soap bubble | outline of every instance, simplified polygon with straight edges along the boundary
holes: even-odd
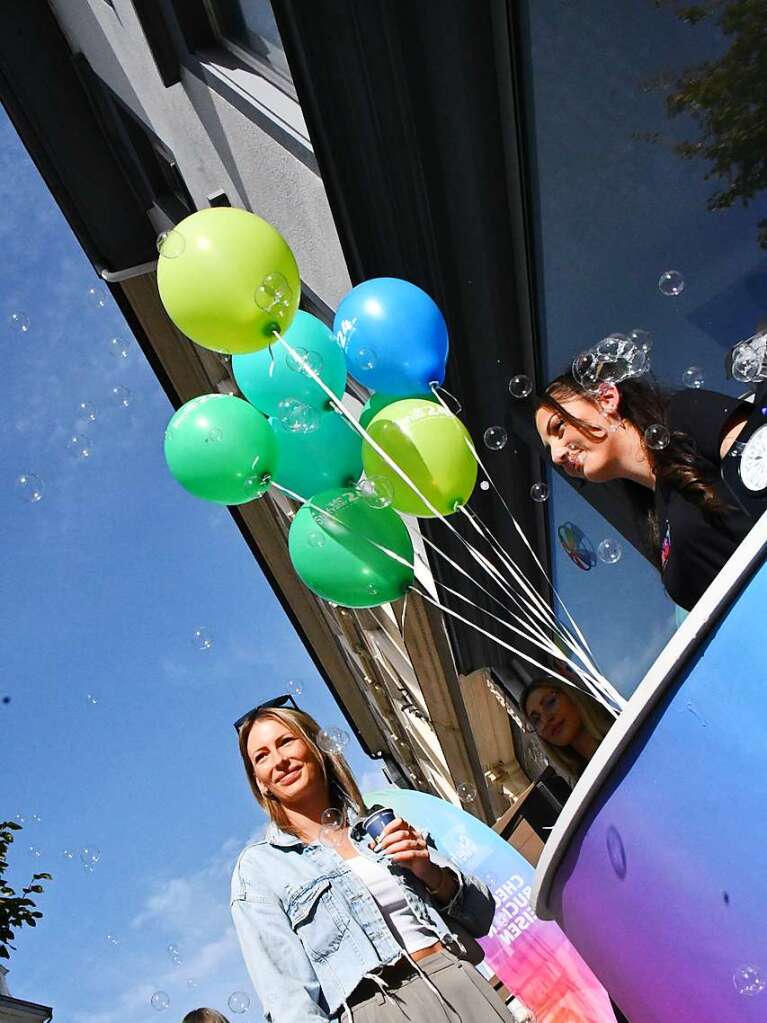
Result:
[[[119,939],[115,935],[111,933],[106,933],[106,942],[114,946],[119,945]]]
[[[205,444],[211,444],[220,443],[224,437],[224,433],[222,429],[218,427],[213,427],[208,433],[205,439]]]
[[[289,679],[286,686],[288,693],[295,697],[300,696],[303,692],[304,687],[302,681],[298,679]]]
[[[106,303],[106,296],[104,291],[102,288],[92,287],[88,289],[87,294],[88,299],[98,308],[103,308]]]
[[[684,290],[685,282],[681,274],[675,270],[668,270],[661,275],[658,282],[658,287],[662,294],[669,297],[677,296]]]
[[[318,429],[320,422],[320,413],[316,408],[293,398],[281,399],[278,405],[278,418],[286,430],[296,433],[310,433]]]
[[[749,383],[754,381],[759,378],[761,367],[761,360],[757,353],[750,348],[744,347],[734,353],[731,370],[733,378],[741,382]]]
[[[198,984],[197,980],[194,978],[188,978],[186,982],[188,988],[192,989],[197,988]]]
[[[255,300],[257,305],[264,311],[272,313],[278,318],[286,315],[292,300],[292,290],[286,278],[278,272],[274,272],[265,276],[263,280],[256,290]]]
[[[367,347],[358,347],[347,345],[346,352],[353,369],[366,370],[372,369],[377,365],[378,359],[376,351]]]
[[[307,536],[307,542],[308,546],[317,549],[326,545],[326,538],[325,534],[319,531],[312,531]]]
[[[548,485],[544,482],[536,482],[531,486],[530,495],[533,501],[537,503],[543,503],[549,498],[549,490]]]
[[[30,846],[28,850],[33,857],[38,858],[41,856],[41,851],[38,847],[34,846]]]
[[[733,983],[736,990],[739,994],[751,997],[762,993],[767,985],[764,973],[755,966],[751,965],[747,965],[737,969],[733,975]]]
[[[130,339],[115,336],[110,339],[109,344],[109,349],[112,355],[117,359],[124,360],[128,358],[130,353]]]
[[[77,406],[77,419],[86,422],[95,422],[97,418],[97,411],[93,404],[88,401],[80,401]]]
[[[391,505],[394,495],[393,485],[384,476],[373,476],[361,480],[356,486],[357,491],[361,496],[366,504],[375,509],[382,509]]]
[[[42,499],[43,493],[43,482],[39,477],[32,473],[23,473],[16,478],[15,488],[17,496],[26,503],[37,503]]]
[[[177,945],[172,943],[167,946],[167,951],[171,958],[180,958],[180,951]]]
[[[487,491],[490,489],[490,485],[489,481],[486,480],[482,480],[479,485],[481,491]]]
[[[158,254],[163,258],[176,258],[182,254],[185,250],[186,244],[183,234],[178,230],[172,229],[161,232],[157,237],[156,244]]]
[[[207,650],[211,648],[213,644],[213,640],[205,627],[200,626],[193,631],[192,638],[192,644],[199,650]]]
[[[72,860],[74,856],[73,850],[67,848],[63,850],[63,856],[65,859]]]
[[[578,384],[586,390],[591,390],[597,388],[599,381],[600,361],[596,358],[594,350],[589,350],[580,353],[573,359],[572,368],[572,373],[573,377]]]
[[[324,752],[330,754],[340,754],[350,741],[350,737],[346,731],[336,726],[331,726],[318,732],[316,742],[319,748]]]
[[[606,564],[614,564],[618,562],[622,555],[622,546],[618,541],[611,538],[606,538],[598,545],[597,552],[599,559]]]
[[[83,847],[80,851],[80,859],[83,865],[86,869],[93,870],[101,855],[100,850],[96,847],[93,846],[89,847]]]
[[[30,322],[28,317],[24,312],[16,311],[9,316],[9,322],[12,328],[22,333],[28,332],[30,327]]]
[[[649,426],[645,431],[644,436],[644,440],[647,447],[653,450],[662,450],[666,448],[670,442],[670,431],[662,424],[655,423]]]
[[[508,389],[511,396],[518,399],[522,399],[527,397],[532,393],[533,385],[529,377],[523,374],[519,374],[512,377],[509,382]]]
[[[606,835],[606,843],[610,862],[616,875],[622,880],[626,877],[627,869],[627,861],[626,854],[623,842],[619,832],[613,825],[608,827]]]
[[[109,392],[110,401],[119,408],[128,408],[132,401],[132,394],[129,389],[120,385],[112,387]]]
[[[30,819],[32,823],[34,823],[38,824],[42,822],[42,818],[37,814],[33,812]]]
[[[328,824],[321,826],[318,835],[318,839],[321,844],[328,846],[335,849],[342,841],[344,836],[343,830],[339,824]]]
[[[304,349],[305,348],[294,348],[292,351],[288,350],[285,357],[287,367],[291,370],[311,378],[310,373],[306,370],[310,370],[315,374],[320,375],[323,368],[323,361],[322,357],[318,352]]]
[[[67,442],[66,448],[71,455],[78,460],[85,461],[91,457],[92,453],[92,444],[89,438],[83,433],[73,433]]]
[[[92,705],[96,705],[98,701],[97,697],[95,695],[88,693],[90,694],[86,694],[86,702]]]
[[[702,369],[697,366],[690,366],[682,373],[682,382],[685,387],[696,389],[702,388],[704,384],[704,377]]]
[[[651,334],[646,330],[639,328],[635,328],[628,332],[627,336],[630,341],[637,346],[639,350],[647,354],[651,351],[653,342]]]
[[[342,813],[338,808],[330,807],[322,811],[320,822],[322,825],[330,827],[340,827],[342,823]]]
[[[245,992],[239,991],[235,991],[229,997],[227,1003],[230,1010],[237,1014],[241,1014],[245,1012],[249,1009],[251,1002],[250,998]]]
[[[487,428],[484,434],[484,442],[487,448],[491,450],[501,450],[506,444],[508,439],[506,430],[500,426],[494,426]]]
[[[150,998],[150,1003],[153,1009],[157,1011],[162,1011],[168,1008],[170,1004],[170,997],[165,991],[155,991]]]
[[[461,802],[468,804],[473,803],[477,797],[477,791],[475,786],[469,782],[462,782],[456,787],[456,792]]]

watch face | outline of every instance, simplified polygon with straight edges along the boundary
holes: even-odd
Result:
[[[740,476],[743,484],[749,491],[759,492],[767,488],[767,423],[757,429],[745,444],[740,461]]]

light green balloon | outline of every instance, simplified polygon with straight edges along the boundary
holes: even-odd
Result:
[[[164,447],[165,458],[171,473],[182,486],[194,496],[224,505],[239,505],[259,497],[268,488],[277,466],[277,448],[274,432],[265,417],[246,401],[232,395],[210,394],[190,400],[173,415],[166,429]]]
[[[367,431],[371,437],[402,470],[441,515],[449,515],[467,502],[476,484],[477,464],[470,435],[460,420],[440,405],[424,399],[405,399],[386,406],[368,424]],[[363,468],[367,477],[382,476],[388,480],[393,490],[392,506],[402,513],[431,518],[435,514],[365,440],[363,444]]]
[[[285,332],[291,324],[300,300],[300,278],[295,258],[283,237],[268,223],[256,215],[240,209],[221,207],[202,210],[187,217],[169,233],[159,248],[157,279],[161,299],[168,314],[178,328],[199,345],[218,352],[247,353],[264,348],[274,340],[273,331]]]

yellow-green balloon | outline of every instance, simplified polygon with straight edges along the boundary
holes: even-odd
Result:
[[[442,516],[450,514],[469,499],[476,483],[477,464],[470,435],[460,420],[441,406],[424,399],[406,399],[388,405],[373,418],[366,428],[370,436],[402,470],[420,492]],[[431,518],[435,514],[365,440],[363,447],[363,465],[366,477],[383,476],[390,482],[394,494],[392,505],[398,512]]]
[[[295,258],[283,237],[265,220],[245,210],[222,207],[202,210],[187,217],[160,241],[157,277],[160,296],[167,313],[180,330],[199,345],[215,351],[236,354],[248,353],[264,348],[274,340],[273,331],[284,332],[290,326],[300,300],[300,278]]]

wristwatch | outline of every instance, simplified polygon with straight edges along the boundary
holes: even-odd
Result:
[[[763,388],[756,396],[755,406],[745,423],[737,439],[721,462],[721,476],[739,506],[756,521],[767,508],[767,394]]]

